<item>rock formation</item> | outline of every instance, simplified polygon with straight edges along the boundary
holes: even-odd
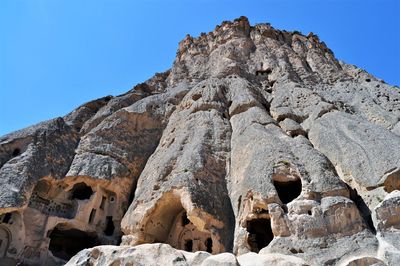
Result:
[[[0,265],[61,265],[70,260],[67,265],[357,265],[399,265],[400,254],[400,90],[356,67],[336,60],[330,49],[315,35],[276,30],[268,24],[251,25],[244,16],[232,22],[224,22],[213,31],[195,38],[188,36],[180,42],[175,61],[171,69],[159,74],[122,95],[114,97],[109,96],[84,104],[70,114],[0,137]]]

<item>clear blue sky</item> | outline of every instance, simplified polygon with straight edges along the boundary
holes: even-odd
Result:
[[[170,68],[174,59],[178,42],[188,33],[194,36],[210,31],[224,20],[231,20],[242,15],[247,16],[251,23],[268,22],[277,29],[298,30],[304,33],[315,32],[334,52],[336,57],[348,63],[355,64],[391,84],[400,86],[400,5],[398,0],[355,1],[351,0],[293,0],[255,1],[215,0],[179,1],[131,0],[0,0],[0,135],[19,129],[44,120],[64,115],[86,101],[107,95],[117,95],[129,90],[132,86],[149,78],[156,72],[161,72]]]

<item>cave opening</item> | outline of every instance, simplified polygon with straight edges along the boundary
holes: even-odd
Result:
[[[15,148],[17,149],[14,149],[12,153],[12,157],[15,157],[20,155],[21,154],[21,150],[19,148]]]
[[[301,194],[302,186],[300,178],[292,181],[275,181],[273,182],[276,189],[279,197],[283,204],[286,204],[290,202],[296,198]]]
[[[101,203],[99,208],[102,210],[104,210],[105,207],[106,197],[102,196]]]
[[[51,232],[49,236],[50,240],[49,249],[54,256],[64,260],[68,260],[80,251],[86,248],[90,248],[95,246],[99,244],[96,234],[90,234],[86,232],[76,229],[68,229],[64,230],[60,228],[56,227]]]
[[[71,199],[76,199],[81,200],[90,199],[90,198],[93,193],[93,191],[91,187],[82,182],[80,183],[78,183],[73,186],[72,191]]]
[[[105,235],[110,236],[112,236],[114,232],[115,228],[114,222],[113,221],[113,217],[111,216],[107,216],[106,219],[106,227],[104,231]]]
[[[249,234],[248,237],[248,243],[250,247],[252,252],[258,252],[263,248],[267,246],[273,239],[274,237],[271,226],[270,219],[264,218],[258,218],[260,219],[255,219],[247,221],[247,230]]]

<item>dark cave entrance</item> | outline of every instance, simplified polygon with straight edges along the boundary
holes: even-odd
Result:
[[[52,231],[49,236],[50,240],[49,249],[55,257],[60,258],[64,260],[68,260],[75,255],[80,251],[86,248],[90,248],[95,246],[99,244],[96,234],[90,234],[80,230],[76,229],[70,229],[64,230],[56,227]]]
[[[17,149],[14,149],[12,153],[12,157],[15,157],[20,155],[21,154],[21,150],[19,148],[15,148]]]
[[[286,204],[290,202],[296,198],[301,194],[302,188],[301,179],[296,179],[298,180],[290,181],[284,181],[286,182],[279,181],[275,181],[273,182],[276,189],[279,197],[283,204]]]
[[[274,237],[271,226],[270,219],[262,218],[258,218],[260,219],[255,219],[247,221],[247,231],[249,232],[248,239],[248,243],[250,246],[252,252],[258,252],[263,248],[267,246],[273,239]]]
[[[91,187],[82,182],[80,183],[78,183],[73,186],[72,191],[71,199],[76,199],[81,200],[90,199],[90,198],[93,193],[93,191]]]

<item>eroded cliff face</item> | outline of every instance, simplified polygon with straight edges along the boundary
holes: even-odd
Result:
[[[99,99],[85,104],[64,117],[44,122],[0,138],[0,263],[12,265],[19,262],[29,265],[60,265],[71,259],[68,265],[201,265],[266,265],[395,265],[400,259],[400,91],[356,67],[337,61],[331,51],[311,32],[307,37],[296,32],[279,31],[266,24],[251,26],[246,18],[242,17],[232,22],[224,22],[213,31],[196,38],[188,36],[181,42],[172,68],[135,87],[124,95]]]

